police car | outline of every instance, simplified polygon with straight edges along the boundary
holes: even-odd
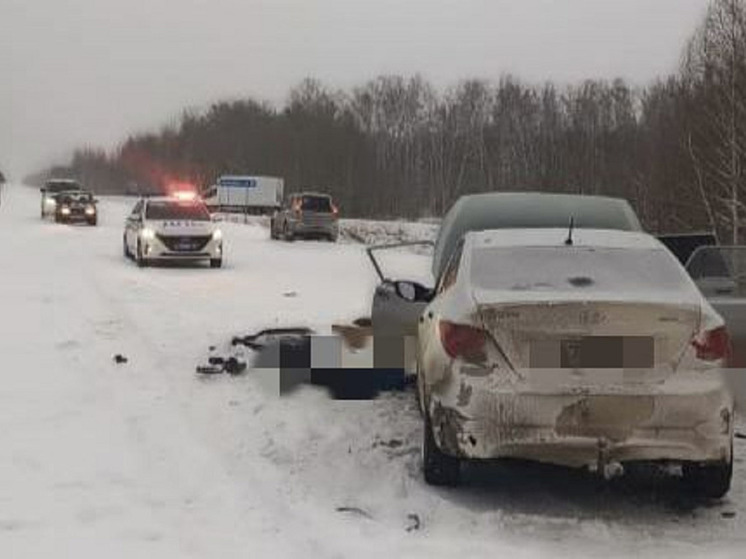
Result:
[[[213,222],[210,214],[202,200],[189,192],[172,196],[144,198],[137,202],[126,221],[123,242],[124,255],[135,260],[139,267],[144,267],[159,261],[209,261],[211,268],[221,268],[223,259],[223,236],[221,231]]]

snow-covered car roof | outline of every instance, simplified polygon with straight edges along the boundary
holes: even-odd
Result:
[[[523,302],[540,301],[560,295],[563,301],[584,301],[590,298],[622,302],[656,303],[695,307],[708,307],[693,281],[679,262],[660,241],[647,233],[607,230],[577,229],[572,232],[573,246],[565,245],[570,229],[505,229],[466,233],[465,240],[472,250],[479,251],[479,257],[472,257],[470,278],[473,284],[475,298],[480,301]]]
[[[472,238],[475,247],[560,247],[564,247],[570,233],[569,228],[555,228],[551,229],[501,229],[466,233],[468,237]],[[664,245],[654,237],[646,233],[600,229],[573,229],[572,234],[573,246],[608,248],[665,249]]]

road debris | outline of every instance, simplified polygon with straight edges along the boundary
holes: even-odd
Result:
[[[405,531],[409,532],[416,531],[420,529],[421,525],[421,521],[419,515],[415,513],[411,513],[407,515],[408,524]]]
[[[337,512],[349,513],[369,519],[373,519],[373,517],[366,511],[358,507],[350,506],[341,506],[336,508]]]

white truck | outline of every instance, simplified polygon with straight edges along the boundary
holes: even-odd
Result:
[[[216,183],[207,188],[202,194],[203,200],[211,211],[233,212],[255,214],[272,213],[281,206],[284,192],[284,179],[275,177],[238,175],[223,175],[218,178]]]

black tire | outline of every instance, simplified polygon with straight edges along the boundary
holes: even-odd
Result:
[[[683,480],[689,492],[699,498],[716,499],[722,498],[730,489],[733,471],[733,458],[732,451],[730,460],[726,462],[710,463],[685,463],[682,467]]]
[[[138,241],[136,252],[136,262],[138,266],[138,267],[142,268],[147,267],[147,261],[144,257],[142,253],[142,247],[140,241]]]
[[[278,237],[275,230],[275,225],[274,220],[273,218],[270,222],[270,239],[275,240],[278,238]]]
[[[123,238],[123,254],[125,258],[130,259],[132,258],[132,255],[129,250],[126,240],[126,236],[124,237]]]
[[[88,225],[93,226],[97,226],[97,219],[94,218],[87,221]]]
[[[222,258],[217,258],[219,259],[210,259],[210,267],[214,269],[223,267],[222,266]]]
[[[295,236],[291,231],[286,221],[284,224],[283,233],[283,237],[285,241],[291,242],[295,240]]]
[[[60,215],[56,213],[54,219],[56,224],[57,223],[61,223],[62,221],[62,219]]]
[[[439,449],[435,440],[428,412],[424,413],[422,452],[424,479],[428,485],[450,487],[457,486],[460,482],[460,459],[445,454]]]

